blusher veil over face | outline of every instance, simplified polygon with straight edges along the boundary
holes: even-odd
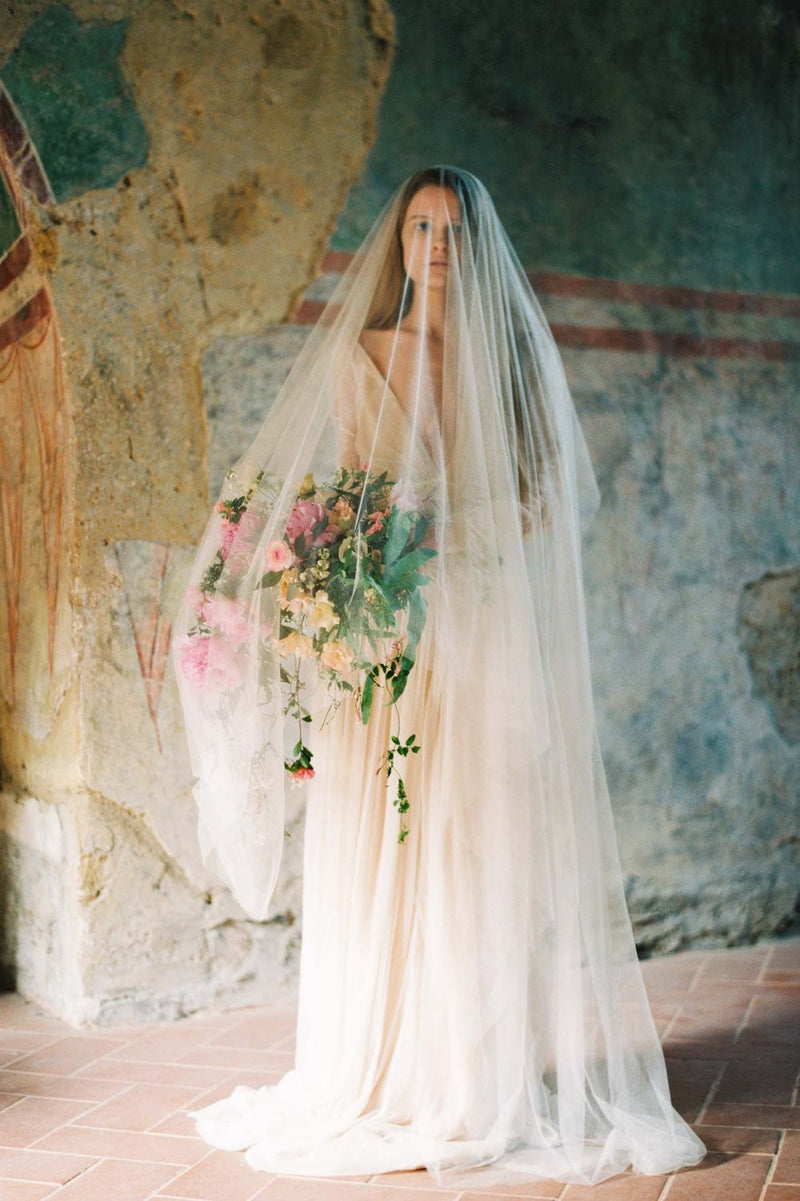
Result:
[[[252,445],[232,469],[199,551],[174,642],[205,855],[253,919],[266,919],[280,864],[286,779],[285,688],[278,639],[284,598],[263,580],[274,567],[305,481],[330,481],[341,467],[389,482],[397,502],[425,515],[424,626],[416,642],[401,619],[395,636],[413,661],[406,690],[389,713],[383,697],[363,726],[346,697],[335,712],[309,658],[303,669],[313,721],[308,735],[316,774],[309,784],[298,1063],[276,1095],[206,1110],[204,1135],[219,1145],[246,1146],[253,1166],[310,1175],[378,1171],[425,1163],[446,1184],[552,1177],[594,1183],[628,1166],[656,1174],[698,1160],[704,1148],[670,1106],[663,1059],[647,1006],[627,913],[593,709],[579,539],[600,498],[559,355],[542,312],[483,185],[468,172],[442,167],[412,176],[387,205],[339,284]],[[408,839],[397,843],[395,811],[374,767],[385,755],[394,720],[420,735],[420,751],[408,764]],[[401,1005],[388,988],[401,960],[407,973],[416,929],[427,948]],[[357,536],[376,516],[359,508],[353,518],[358,555],[369,549]],[[326,1097],[317,1126],[300,1097]],[[411,941],[390,962],[385,959],[401,928]],[[244,497],[247,507],[235,525],[223,519]],[[203,590],[216,561],[213,595]]]

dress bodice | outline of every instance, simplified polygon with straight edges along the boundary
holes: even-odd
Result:
[[[338,390],[335,407],[338,440],[337,459],[340,464],[354,467],[369,461],[373,472],[386,471],[392,479],[413,477],[413,482],[424,491],[430,491],[440,473],[436,465],[440,456],[438,424],[432,414],[420,415],[410,414],[361,343],[357,343]]]

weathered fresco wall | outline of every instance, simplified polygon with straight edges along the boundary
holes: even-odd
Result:
[[[493,5],[480,0],[392,0],[397,19],[397,56],[381,110],[379,138],[339,225],[334,248],[354,250],[389,191],[410,172],[429,163],[452,162],[476,172],[490,188],[525,267],[649,282],[792,293],[800,291],[800,12],[789,0],[616,0],[612,3],[515,0]]]
[[[208,511],[208,429],[201,380],[201,355],[215,337],[248,334],[289,316],[315,270],[348,189],[363,166],[391,53],[392,19],[382,0],[247,0],[243,3],[76,0],[72,3],[15,5],[0,24],[0,147],[5,183],[0,192],[0,383],[3,658],[0,662],[4,908],[2,960],[15,972],[19,989],[79,1023],[171,1016],[212,1003],[243,1003],[279,986],[296,952],[296,843],[291,844],[273,922],[251,924],[200,864],[185,748],[167,655],[171,621],[193,547]]]

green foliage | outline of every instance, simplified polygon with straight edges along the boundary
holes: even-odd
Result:
[[[406,840],[408,833],[408,828],[405,821],[405,814],[409,811],[410,806],[403,778],[399,774],[394,761],[398,757],[406,758],[411,754],[418,754],[421,748],[416,740],[416,736],[412,734],[404,741],[393,735],[390,740],[390,746],[386,756],[386,779],[389,780],[392,774],[397,775],[397,789],[393,804],[400,816],[400,829],[398,839],[401,843]]]
[[[200,590],[204,593],[213,593],[216,589],[217,584],[224,568],[224,560],[219,550],[212,561],[206,569],[200,581]]]

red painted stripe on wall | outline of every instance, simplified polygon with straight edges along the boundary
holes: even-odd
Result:
[[[49,299],[46,289],[42,288],[38,293],[15,314],[0,326],[0,351],[4,349],[13,343],[19,341],[52,312]]]
[[[800,297],[718,290],[709,290],[667,285],[653,285],[635,282],[543,272],[528,272],[534,289],[547,295],[612,300],[680,309],[700,309],[732,313],[764,314],[771,316],[800,317]]]
[[[723,312],[758,313],[775,316],[800,317],[800,297],[754,293],[729,290],[703,289],[669,285],[656,285],[599,277],[589,277],[555,272],[531,271],[528,276],[536,291],[548,295],[578,298],[614,300],[637,304],[645,304],[682,309],[702,309]],[[352,252],[328,251],[323,258],[322,272],[342,274],[353,260]]]
[[[753,358],[774,361],[800,360],[800,344],[774,340],[698,335],[681,331],[656,332],[652,330],[586,326],[554,322],[551,326],[553,336],[560,347],[643,353],[658,353],[680,357],[708,357],[742,359]],[[326,305],[320,301],[304,301],[293,318],[295,324],[312,325],[318,320]]]
[[[649,330],[553,324],[551,330],[558,345],[564,347],[624,352],[657,353],[680,357],[705,357],[746,359],[753,358],[776,361],[800,359],[800,344],[769,340],[697,335],[681,331],[658,332]]]
[[[27,235],[23,235],[14,242],[0,262],[0,292],[8,287],[11,282],[20,275],[30,260],[30,243]]]

